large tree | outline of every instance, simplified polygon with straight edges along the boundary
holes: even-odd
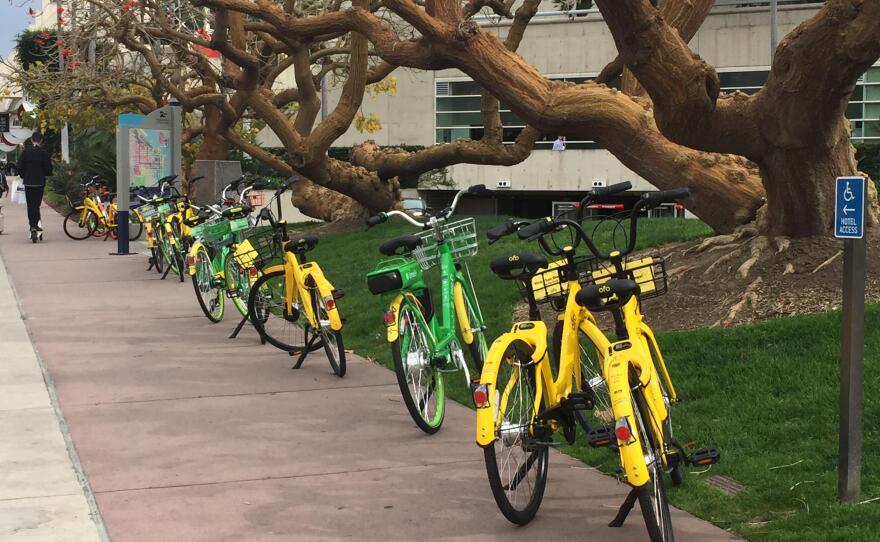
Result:
[[[508,11],[513,2],[461,2],[457,0],[385,0],[381,5],[412,27],[408,32],[397,29],[363,6],[312,16],[288,13],[269,0],[198,0],[211,7],[236,10],[266,23],[274,33],[298,40],[332,32],[357,31],[369,39],[378,55],[391,64],[429,70],[460,68],[537,130],[598,141],[631,169],[662,189],[683,184],[693,189],[689,207],[720,233],[754,220],[767,197],[759,226],[769,233],[796,236],[827,234],[831,225],[830,184],[833,177],[857,173],[844,109],[858,78],[880,55],[880,0],[829,0],[814,17],[798,27],[780,43],[766,86],[754,96],[721,93],[717,72],[689,49],[685,39],[695,31],[712,2],[667,1],[659,10],[649,0],[597,1],[617,44],[621,62],[635,77],[650,99],[645,99],[634,84],[623,93],[597,82],[573,85],[550,80],[469,17],[482,5]]]

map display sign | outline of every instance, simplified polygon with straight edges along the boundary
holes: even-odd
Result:
[[[156,186],[161,178],[172,174],[171,142],[171,130],[132,128],[128,130],[129,136],[129,151],[130,187],[145,186]]]

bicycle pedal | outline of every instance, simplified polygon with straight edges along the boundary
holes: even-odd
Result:
[[[587,434],[588,444],[593,448],[599,448],[608,446],[614,443],[615,439],[613,429],[609,426],[606,425],[592,428]]]
[[[693,466],[708,466],[719,462],[721,457],[720,451],[714,448],[703,448],[695,451],[685,458],[687,463]]]
[[[345,294],[343,290],[341,289],[337,289],[332,291],[332,296],[334,300],[343,298]]]

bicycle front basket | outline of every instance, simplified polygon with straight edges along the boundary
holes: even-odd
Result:
[[[638,298],[647,299],[658,297],[666,293],[668,289],[668,284],[664,258],[657,256],[649,256],[639,260],[627,261],[624,265],[624,270],[627,276],[639,285],[641,292]],[[600,284],[610,279],[614,273],[613,268],[605,267],[592,273],[590,279],[596,283]]]
[[[244,268],[261,268],[272,261],[279,259],[279,246],[280,242],[275,232],[272,228],[261,228],[254,229],[252,233],[237,246],[234,255],[237,262]]]
[[[473,218],[468,218],[456,222],[448,223],[443,226],[443,234],[444,242],[448,244],[452,255],[457,262],[464,257],[476,255],[478,251],[478,244],[475,223]],[[422,240],[421,246],[414,249],[412,253],[423,270],[427,271],[439,262],[440,246],[437,242],[433,231],[429,231],[417,234]]]

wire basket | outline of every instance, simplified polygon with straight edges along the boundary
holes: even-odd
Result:
[[[149,203],[143,203],[136,208],[140,214],[144,221],[149,221],[156,217],[158,213],[157,207],[153,204]]]
[[[263,207],[265,200],[265,194],[262,192],[258,192],[256,193],[248,194],[249,207],[254,208]]]
[[[641,292],[639,298],[643,300],[658,297],[668,292],[668,282],[664,258],[657,256],[649,256],[644,258],[625,262],[624,269],[626,276],[638,284]],[[604,266],[594,271],[586,278],[585,282],[592,282],[600,284],[612,278],[615,270],[608,263]]]
[[[564,310],[568,291],[569,273],[573,270],[576,274],[577,279],[582,282],[589,279],[596,270],[596,259],[591,256],[576,256],[572,264],[568,264],[567,260],[563,259],[552,262],[546,267],[533,275],[529,284],[519,281],[519,285],[525,296],[527,294],[525,288],[531,288],[535,300],[538,304],[551,303],[557,311]]]
[[[203,226],[200,233],[206,243],[217,243],[229,237],[231,232],[230,228],[231,222],[230,220],[221,219],[203,224]]]
[[[279,258],[280,251],[279,250],[280,240],[278,234],[271,228],[263,228],[261,229],[256,229],[245,239],[237,246],[233,255],[237,262],[244,268],[262,268],[268,263]]]
[[[451,254],[457,261],[464,257],[476,255],[478,251],[478,244],[475,223],[473,218],[469,218],[443,225],[443,240],[449,245]],[[439,261],[441,245],[437,243],[432,230],[417,235],[421,238],[421,245],[412,251],[421,268],[425,271],[436,265]]]

